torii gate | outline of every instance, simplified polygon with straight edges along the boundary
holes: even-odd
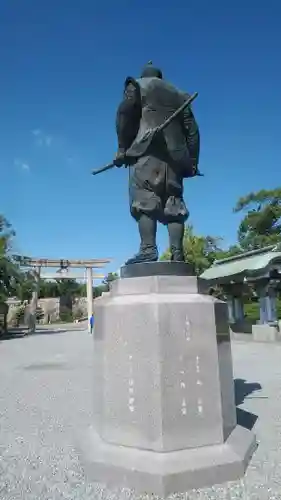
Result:
[[[57,259],[37,258],[33,258],[22,256],[14,256],[22,267],[30,267],[34,269],[33,273],[35,278],[36,285],[32,295],[30,306],[30,331],[34,333],[36,323],[35,319],[38,301],[39,287],[40,278],[43,279],[85,279],[85,274],[82,276],[69,272],[69,268],[86,268],[87,290],[87,301],[88,321],[93,312],[93,278],[100,279],[105,277],[101,274],[93,274],[93,268],[102,268],[112,260],[108,259],[98,259],[76,260]],[[46,267],[59,268],[56,272],[41,275],[41,267]],[[88,327],[90,330],[89,321],[88,323]]]

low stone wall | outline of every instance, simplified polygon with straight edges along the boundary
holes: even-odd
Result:
[[[74,316],[79,311],[83,312],[83,316],[87,316],[87,298],[85,297],[80,297],[82,298],[78,298],[73,302],[72,309]]]
[[[58,321],[60,316],[60,299],[58,298],[44,298],[38,300],[38,306],[42,309],[44,313],[44,317],[41,322],[46,324],[46,323]]]
[[[44,317],[42,321],[44,323],[55,322],[59,320],[60,318],[61,307],[65,305],[61,303],[60,298],[45,298],[38,300],[38,305],[44,312]],[[72,304],[72,313],[74,317],[80,314],[82,316],[87,316],[87,297],[82,297],[74,300]]]
[[[9,298],[6,302],[6,303],[8,306],[7,322],[10,323],[13,319],[15,315],[15,310],[21,305],[21,301],[15,298]]]

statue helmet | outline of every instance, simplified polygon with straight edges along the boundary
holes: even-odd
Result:
[[[161,79],[163,78],[162,71],[158,68],[153,65],[152,61],[149,61],[144,67],[141,74],[141,78],[148,77],[156,77]]]

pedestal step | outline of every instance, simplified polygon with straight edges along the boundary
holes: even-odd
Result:
[[[164,497],[176,492],[183,492],[193,489],[236,480],[243,475],[251,457],[256,448],[256,443],[253,433],[237,425],[224,444],[190,449],[173,452],[160,453],[132,448],[108,444],[102,441],[92,427],[80,439],[79,447],[81,456],[81,462],[87,476],[91,481],[105,483],[109,488],[119,486],[132,489],[139,493],[155,494]]]

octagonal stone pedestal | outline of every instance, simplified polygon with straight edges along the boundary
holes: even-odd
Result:
[[[123,275],[132,277],[122,278],[113,283],[111,293],[95,301],[94,362],[94,426],[88,431],[80,445],[84,467],[92,480],[131,488],[141,492],[153,493],[162,496],[236,479],[242,476],[256,445],[253,433],[237,425],[228,319],[226,304],[207,295],[198,277],[179,275],[179,266],[174,266],[175,273],[171,272],[172,263],[156,263],[150,266],[151,276],[146,265],[144,272],[128,269],[123,270]],[[187,274],[187,268],[182,264],[182,274]]]

